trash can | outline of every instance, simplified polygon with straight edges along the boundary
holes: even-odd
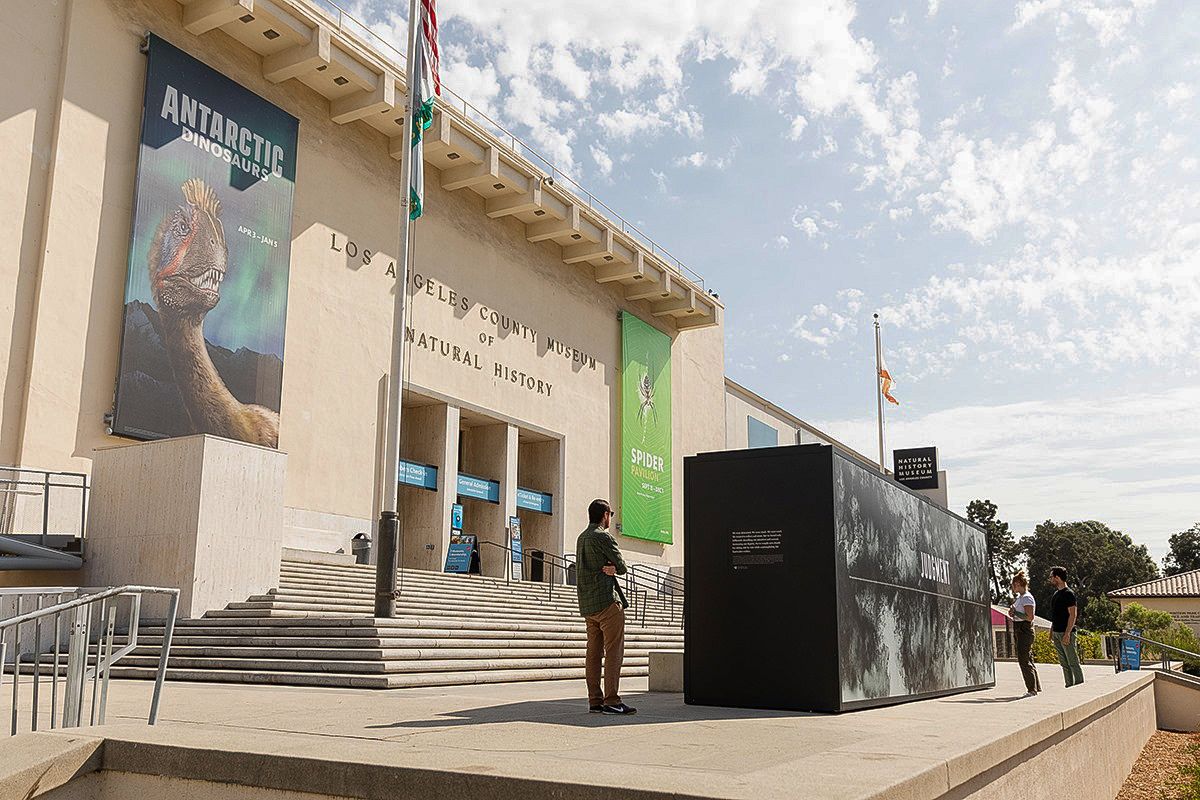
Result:
[[[543,551],[532,549],[529,552],[529,580],[533,582],[542,582],[545,580],[544,575],[544,567],[545,561]]]
[[[351,551],[357,564],[370,564],[371,538],[366,532],[359,532],[352,537],[351,544]]]

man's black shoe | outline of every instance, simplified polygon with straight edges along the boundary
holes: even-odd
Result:
[[[604,705],[590,705],[589,708],[589,713],[602,713],[604,709]]]
[[[601,710],[604,714],[627,715],[636,714],[636,709],[623,703],[613,705],[606,705],[602,706]]]

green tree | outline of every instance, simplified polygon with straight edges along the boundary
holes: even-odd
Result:
[[[1200,653],[1200,641],[1193,630],[1185,624],[1175,622],[1168,612],[1148,609],[1137,603],[1131,603],[1121,614],[1119,618],[1120,627],[1124,630],[1138,630],[1143,638],[1193,653]],[[1159,649],[1150,644],[1143,647],[1143,660],[1160,657]],[[1193,660],[1185,660],[1186,665],[1194,669],[1200,667],[1200,663]],[[1176,653],[1167,653],[1178,660],[1180,656]]]
[[[1192,570],[1200,569],[1200,523],[1196,523],[1188,529],[1172,535],[1169,539],[1170,549],[1163,562],[1164,573],[1169,576]]]
[[[1027,558],[1030,586],[1042,615],[1048,616],[1053,589],[1048,582],[1050,569],[1055,566],[1067,568],[1069,584],[1076,593],[1080,610],[1079,625],[1087,630],[1106,631],[1116,628],[1120,605],[1106,597],[1106,593],[1124,587],[1158,578],[1158,568],[1144,545],[1135,545],[1127,535],[1095,520],[1058,523],[1048,520],[1036,527],[1033,534],[1022,539],[1020,545]]]
[[[1122,630],[1136,629],[1141,630],[1146,638],[1155,638],[1151,633],[1167,629],[1173,625],[1173,620],[1168,612],[1148,609],[1137,603],[1130,603],[1119,616],[1119,623]]]
[[[1011,578],[1016,568],[1016,563],[1020,553],[1020,545],[1009,529],[1009,525],[997,518],[998,507],[989,500],[972,500],[967,507],[967,518],[982,527],[985,531],[989,570],[989,577],[992,593],[991,601],[998,604],[1008,595]]]

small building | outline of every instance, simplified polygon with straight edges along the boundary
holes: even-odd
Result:
[[[1001,605],[992,604],[990,610],[993,641],[997,658],[1016,658],[1015,641],[1010,620],[1007,615],[1008,608]],[[1036,614],[1033,623],[1035,630],[1051,630],[1051,621]]]
[[[1175,622],[1186,624],[1200,636],[1200,570],[1193,570],[1108,592],[1108,596],[1119,603],[1123,612],[1130,604],[1137,603],[1148,609],[1167,612]]]

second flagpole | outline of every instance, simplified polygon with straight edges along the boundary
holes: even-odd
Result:
[[[878,424],[879,462],[880,472],[886,474],[884,442],[884,415],[883,388],[880,382],[882,378],[882,359],[881,336],[879,318],[879,314],[875,312],[874,317],[875,351],[876,359],[875,381],[876,385]]]
[[[401,152],[401,182],[400,247],[394,303],[388,389],[386,436],[383,471],[382,506],[378,523],[378,543],[376,567],[374,617],[392,618],[396,617],[397,573],[399,566],[399,532],[398,513],[401,408],[403,387],[404,333],[406,322],[406,300],[409,266],[411,220],[409,195],[411,191],[413,150],[411,142]],[[412,136],[414,95],[419,77],[415,73],[418,0],[410,0],[407,63],[407,82],[404,118],[406,127]]]

